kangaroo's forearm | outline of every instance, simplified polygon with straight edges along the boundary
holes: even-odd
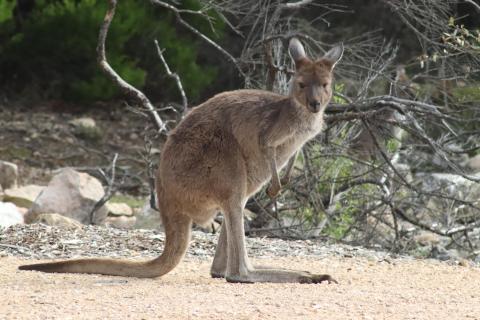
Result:
[[[285,174],[281,180],[282,185],[288,184],[290,180],[293,169],[298,153],[299,152],[295,152],[292,157],[288,161],[286,169]]]
[[[272,179],[271,177],[272,184],[276,187],[280,188],[281,186],[276,160],[276,154],[275,147],[267,147],[265,151],[267,151],[265,155],[270,167],[271,173]]]

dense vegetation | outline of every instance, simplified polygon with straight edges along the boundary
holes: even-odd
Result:
[[[61,1],[49,0],[31,1],[31,7],[22,8],[16,1],[0,0],[0,68],[1,72],[0,85],[13,96],[20,95],[43,99],[66,99],[72,101],[108,100],[118,93],[117,88],[102,74],[97,66],[95,49],[97,42],[98,30],[106,9],[107,2],[102,0],[69,0]],[[173,15],[165,10],[153,8],[148,1],[136,0],[124,0],[119,7],[116,18],[110,30],[107,44],[109,61],[124,79],[133,85],[142,88],[152,88],[149,93],[158,99],[168,97],[173,99],[177,93],[173,88],[171,81],[165,79],[165,73],[157,55],[152,40],[158,38],[161,47],[165,49],[165,55],[171,68],[179,73],[189,96],[195,99],[212,82],[218,72],[218,68],[212,63],[203,63],[206,57],[199,54],[200,40],[192,35],[178,30]],[[206,20],[191,16],[188,21],[206,34],[218,40],[222,35],[223,25],[219,22],[214,22],[215,35]],[[197,10],[200,4],[195,0],[181,1],[184,7]]]

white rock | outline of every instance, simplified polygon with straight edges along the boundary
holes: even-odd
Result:
[[[6,228],[12,225],[18,224],[22,224],[24,223],[24,219],[22,214],[18,209],[13,203],[10,203],[0,202],[0,228]]]
[[[0,161],[0,185],[5,189],[13,188],[17,187],[18,172],[18,168],[16,164],[9,162],[4,161]]]
[[[108,213],[109,216],[131,216],[133,215],[133,211],[131,207],[124,203],[117,203],[107,202],[106,206]]]
[[[94,119],[87,117],[82,117],[84,118],[79,118],[69,121],[69,123],[75,127],[92,128],[96,127],[96,123],[95,123]]]
[[[33,203],[45,187],[36,185],[29,185],[16,188],[8,189],[4,191],[4,202],[10,202],[15,203],[16,205],[21,207],[30,208]]]
[[[95,178],[85,173],[80,173],[70,168],[65,168],[52,178],[49,184],[38,197],[33,204],[26,216],[26,220],[28,223],[35,221],[39,214],[54,212],[73,219],[85,224],[89,224],[89,215],[94,206],[104,195],[104,191],[100,182]],[[104,206],[97,211],[93,222],[96,224],[103,224],[107,215],[107,208]]]

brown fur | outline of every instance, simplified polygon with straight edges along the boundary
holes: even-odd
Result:
[[[291,39],[290,52],[297,65],[297,72],[292,81],[291,93],[289,97],[258,90],[240,90],[218,94],[191,111],[170,134],[163,148],[157,180],[157,188],[159,205],[166,232],[165,250],[159,258],[148,262],[132,262],[108,260],[78,260],[23,266],[21,270],[38,270],[48,272],[73,272],[145,277],[161,276],[175,267],[183,257],[188,246],[192,221],[203,224],[211,220],[220,209],[225,217],[211,272],[213,277],[225,277],[230,282],[293,282],[308,283],[333,280],[327,275],[314,275],[307,272],[255,268],[249,263],[245,249],[242,211],[248,198],[257,192],[272,177],[272,183],[267,192],[273,198],[279,191],[281,186],[278,173],[306,142],[320,132],[323,124],[323,112],[331,98],[332,69],[341,56],[341,49],[335,47],[320,60],[312,61],[305,56],[303,48],[298,40]],[[291,171],[293,159],[287,167]]]

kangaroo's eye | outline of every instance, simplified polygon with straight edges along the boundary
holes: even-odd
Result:
[[[328,84],[329,83],[325,83],[321,86],[323,86],[323,88],[327,88]]]
[[[305,84],[303,82],[299,82],[298,84],[300,88],[300,89],[304,89],[305,88]]]

